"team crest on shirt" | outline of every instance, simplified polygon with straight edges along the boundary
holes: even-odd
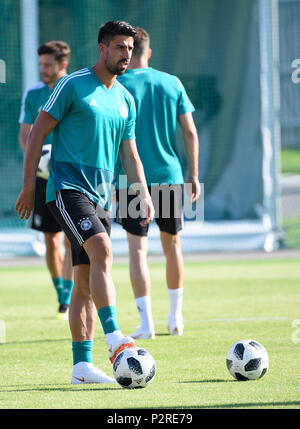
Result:
[[[126,104],[124,103],[123,102],[120,106],[120,113],[121,115],[124,119],[127,118],[128,114],[128,108]]]
[[[80,227],[83,231],[87,231],[88,230],[92,227],[92,222],[88,219],[90,218],[82,218],[84,219],[79,219],[81,220],[77,223],[81,226]]]

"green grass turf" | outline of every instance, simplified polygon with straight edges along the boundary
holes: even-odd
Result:
[[[281,151],[281,172],[284,174],[300,174],[300,149],[283,148]]]
[[[70,384],[72,364],[71,344],[68,322],[56,320],[55,316],[57,304],[47,271],[45,267],[0,269],[0,319],[6,323],[6,342],[0,345],[1,380],[0,385],[0,409],[87,409],[174,408],[178,409],[197,408],[300,408],[300,373],[299,369],[300,325],[293,321],[300,319],[300,260],[286,260],[266,260],[243,262],[218,262],[186,263],[184,305],[185,332],[182,337],[167,336],[166,323],[168,312],[168,300],[164,278],[164,265],[151,263],[150,267],[153,287],[153,310],[157,337],[155,341],[137,341],[138,346],[146,348],[154,356],[157,366],[157,373],[151,385],[144,389],[126,390],[117,385],[92,385],[74,386]],[[252,338],[262,343],[268,351],[270,360],[269,370],[261,380],[241,382],[233,380],[226,367],[225,360],[227,351],[234,342],[245,338]],[[130,285],[127,265],[114,265],[113,274],[117,292],[118,319],[122,331],[127,334],[133,331],[139,321]],[[97,326],[94,353],[94,363],[111,375],[111,369],[99,320]]]
[[[284,243],[285,247],[290,248],[300,248],[300,216],[296,217],[283,219],[283,225],[282,227],[285,234],[284,241]]]

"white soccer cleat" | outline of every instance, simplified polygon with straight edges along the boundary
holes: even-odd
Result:
[[[117,355],[123,350],[127,348],[131,348],[135,346],[133,337],[126,336],[128,337],[116,337],[116,339],[113,343],[108,345],[109,355],[109,359],[111,363],[113,363]]]
[[[73,371],[72,375],[71,384],[75,384],[106,383],[116,383],[115,379],[106,375],[101,369],[94,367],[92,363],[84,362],[79,362],[73,366]]]
[[[182,321],[183,320],[169,320],[167,326],[168,330],[170,335],[177,335],[182,336],[183,334],[184,325]]]
[[[153,331],[149,330],[143,330],[141,326],[139,326],[135,329],[137,330],[130,336],[134,339],[147,339],[154,340],[155,338],[155,333],[153,329]]]

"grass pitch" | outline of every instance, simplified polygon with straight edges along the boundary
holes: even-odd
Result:
[[[185,329],[183,337],[174,337],[167,334],[166,324],[169,304],[165,283],[164,264],[150,263],[152,282],[152,303],[157,337],[155,341],[139,340],[136,344],[147,349],[154,356],[157,366],[157,373],[151,385],[144,389],[126,390],[117,385],[71,385],[72,355],[68,322],[55,320],[57,306],[54,292],[46,267],[10,268],[0,269],[0,311],[1,327],[0,362],[1,366],[0,409],[167,409],[219,409],[300,408],[300,379],[299,362],[300,340],[300,260],[266,260],[254,261],[185,263],[184,308]],[[257,381],[237,382],[230,376],[225,363],[226,354],[232,343],[245,338],[252,338],[262,343],[268,351],[270,362],[269,370],[263,378]],[[129,280],[128,265],[113,266],[113,274],[117,292],[117,304],[119,325],[124,333],[130,334],[138,323],[138,317]],[[101,327],[98,321],[94,350],[94,363],[108,373],[112,373]]]
[[[298,148],[283,148],[281,151],[281,172],[284,174],[300,174],[300,149]]]

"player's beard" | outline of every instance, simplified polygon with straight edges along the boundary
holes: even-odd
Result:
[[[105,64],[108,71],[114,75],[122,75],[127,69],[127,67],[128,65],[125,60],[121,60],[119,61],[115,64],[110,63],[107,55],[105,59]],[[124,61],[127,65],[126,66],[125,68],[120,68],[122,67],[122,63],[124,63]]]
[[[57,75],[41,75],[42,81],[47,85],[53,84],[52,85],[56,82],[58,78]]]

